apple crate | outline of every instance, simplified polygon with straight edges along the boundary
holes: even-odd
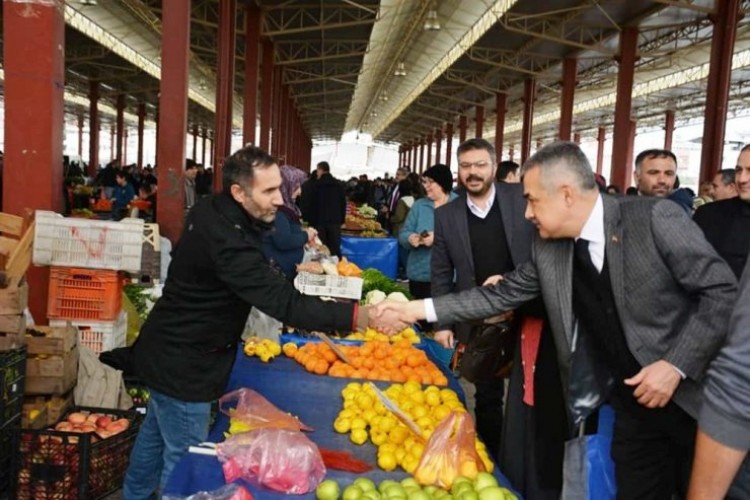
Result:
[[[22,411],[23,403],[25,379],[26,359],[27,352],[26,345],[13,350],[0,352],[0,426],[15,419],[20,417]]]
[[[50,320],[50,326],[55,327],[60,327],[70,324],[78,329],[78,340],[80,345],[87,347],[98,354],[102,352],[125,346],[127,333],[127,313],[122,310],[115,321],[80,321]]]
[[[50,211],[37,210],[33,247],[33,263],[37,265],[47,265],[77,267],[96,269],[121,270],[132,272],[140,272],[144,222],[140,219],[127,218],[119,222],[105,221],[75,218],[67,218]]]
[[[107,321],[116,320],[122,308],[122,294],[123,284],[117,271],[61,267],[51,267],[50,275],[47,314],[49,319],[58,320]]]
[[[95,432],[79,433],[51,430],[29,430],[23,429],[15,431],[19,436],[17,440],[18,450],[13,469],[17,479],[14,498],[21,500],[85,500],[102,498],[121,488],[131,453],[142,419],[138,412],[84,407],[74,407],[69,414],[75,412],[100,413],[114,419],[127,418],[130,427],[120,433],[104,438]]]

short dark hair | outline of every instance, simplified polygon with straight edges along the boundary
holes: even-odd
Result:
[[[741,148],[740,153],[748,151],[750,151],[750,144],[746,144]]]
[[[638,194],[638,189],[635,187],[631,186],[626,189],[626,195],[629,196],[637,196]]]
[[[672,151],[665,149],[647,149],[638,154],[635,159],[635,168],[639,170],[641,167],[642,163],[645,159],[664,158],[671,158],[677,166],[677,159],[675,155]]]
[[[239,185],[243,188],[251,183],[254,176],[255,169],[260,168],[267,168],[277,163],[273,157],[263,150],[254,146],[245,146],[234,153],[226,159],[222,169],[222,188],[224,193],[230,194],[231,186],[235,184]]]
[[[486,150],[490,155],[492,164],[496,162],[496,152],[494,146],[484,139],[482,138],[473,138],[467,140],[460,144],[456,151],[457,157],[463,153],[467,151],[476,150]]]
[[[328,162],[326,161],[322,161],[317,164],[317,169],[319,169],[326,173],[330,173],[330,166]]]
[[[126,172],[119,170],[117,172],[116,170],[115,176],[116,178],[119,177],[124,179],[127,180],[128,176]]]
[[[198,165],[194,160],[190,159],[186,159],[186,161],[185,170],[189,170],[194,168],[198,168]]]
[[[716,173],[721,176],[722,181],[724,185],[727,185],[735,183],[736,173],[735,169],[723,169]]]
[[[510,160],[501,161],[498,165],[498,169],[496,175],[496,180],[500,181],[504,181],[510,174],[515,174],[521,166],[517,163]]]

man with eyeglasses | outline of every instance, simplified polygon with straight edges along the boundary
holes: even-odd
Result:
[[[475,413],[478,433],[493,456],[500,461],[503,472],[531,498],[559,498],[561,479],[563,434],[555,438],[556,429],[563,433],[565,428],[562,398],[553,342],[543,340],[544,360],[537,373],[538,400],[548,414],[557,416],[544,426],[544,436],[539,438],[549,450],[557,447],[559,459],[555,466],[549,467],[544,480],[536,474],[536,465],[525,472],[527,443],[535,448],[534,438],[527,441],[523,425],[528,421],[523,402],[523,374],[519,349],[514,349],[514,340],[518,337],[520,320],[511,313],[476,324],[466,322],[436,324],[435,339],[446,347],[454,347],[454,336],[465,348],[462,375],[475,384]],[[458,176],[464,189],[456,200],[436,210],[434,244],[431,264],[433,297],[495,283],[514,268],[530,259],[534,226],[524,218],[525,202],[521,185],[495,182],[497,167],[495,148],[484,139],[477,138],[466,141],[457,148]],[[501,343],[502,337],[508,340],[498,346],[515,359],[510,382],[509,404],[506,413],[514,415],[512,425],[508,420],[503,437],[503,398],[505,391],[504,379],[497,372],[504,366],[488,364],[489,372],[469,369],[470,359],[478,359],[476,352],[484,341]]]

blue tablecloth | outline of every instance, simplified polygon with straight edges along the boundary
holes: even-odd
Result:
[[[341,242],[341,251],[342,255],[362,269],[371,268],[377,269],[387,276],[393,279],[397,278],[398,264],[398,241],[394,238],[368,238],[344,236]]]
[[[291,359],[283,357],[265,365],[257,359],[244,356],[240,350],[227,387],[227,392],[243,387],[248,387],[257,391],[278,407],[300,417],[303,422],[316,429],[306,435],[322,447],[337,450],[346,450],[373,465],[374,469],[364,475],[379,483],[386,478],[399,480],[409,476],[400,470],[390,472],[381,471],[376,465],[376,447],[370,443],[360,446],[354,445],[346,434],[337,434],[331,426],[342,405],[341,390],[353,380],[312,375]],[[216,457],[188,454],[176,466],[165,489],[166,494],[188,495],[200,491],[217,489],[225,483],[220,463]],[[223,433],[228,427],[228,417],[220,415],[209,436],[209,441],[220,442],[224,440]],[[326,477],[338,481],[342,488],[352,482],[358,475],[329,469]],[[245,484],[256,498],[279,499],[287,497],[256,485]],[[503,486],[510,487],[508,480],[496,468],[495,475]],[[389,382],[378,383],[381,388],[388,387]],[[302,498],[314,499],[314,492]],[[451,379],[451,387],[457,387],[456,381]]]

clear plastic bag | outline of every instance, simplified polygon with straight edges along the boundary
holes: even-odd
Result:
[[[457,477],[462,476],[472,479],[480,472],[485,471],[484,464],[476,452],[474,424],[470,416],[464,412],[460,413],[452,412],[435,429],[427,443],[422,457],[417,467],[414,471],[414,478],[422,485],[435,485],[449,490]]]
[[[203,491],[187,496],[164,495],[161,500],[253,500],[252,494],[239,484],[228,484],[218,489],[210,492]]]
[[[315,490],[325,476],[326,469],[317,446],[301,432],[281,429],[270,429],[266,428],[231,436],[224,442],[217,445],[217,455],[222,465],[226,482],[231,482],[239,478],[260,484],[270,489],[288,494],[303,494]]]
[[[270,428],[311,431],[315,429],[304,424],[296,417],[279,409],[254,390],[246,388],[242,388],[226,394],[218,400],[220,411],[232,419],[241,421],[249,425],[251,429]],[[226,409],[232,402],[236,402],[236,408]]]

